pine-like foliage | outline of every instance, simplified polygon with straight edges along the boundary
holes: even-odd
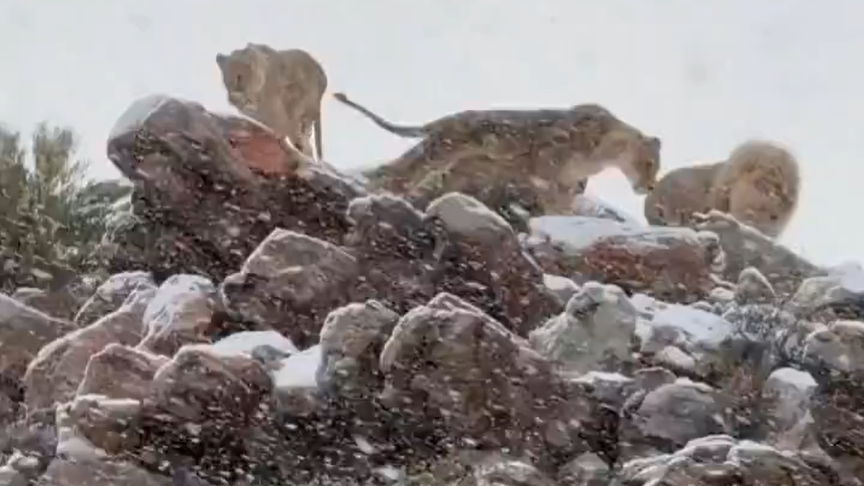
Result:
[[[20,286],[47,288],[63,286],[72,276],[98,271],[100,266],[96,249],[105,231],[105,223],[112,206],[131,192],[131,187],[118,180],[94,181],[86,179],[88,163],[75,157],[77,139],[71,128],[53,127],[41,122],[34,130],[29,148],[22,143],[20,133],[0,127],[0,291],[10,292]]]

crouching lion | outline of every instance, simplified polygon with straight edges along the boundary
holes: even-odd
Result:
[[[645,194],[653,188],[660,165],[661,142],[658,137],[648,136],[620,119],[607,109],[597,104],[583,104],[563,109],[475,110],[458,112],[419,126],[403,126],[392,124],[339,92],[334,98],[366,115],[380,126],[399,136],[423,139],[396,160],[363,173],[373,188],[404,196],[421,209],[432,200],[448,192],[461,192],[475,197],[491,208],[506,212],[515,203],[533,216],[571,213],[573,198],[584,190],[587,179],[608,168],[616,168],[625,174],[636,193]]]
[[[798,205],[800,188],[799,165],[794,156],[787,150],[771,142],[755,140],[749,140],[735,148],[726,161],[680,168],[669,172],[657,184],[653,192],[645,198],[644,213],[650,225],[689,226],[695,224],[694,213],[706,213],[712,209],[727,213],[739,221],[755,228],[767,236],[776,238],[780,236],[790,221]]]

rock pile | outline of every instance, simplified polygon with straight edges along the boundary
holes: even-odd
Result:
[[[0,484],[89,485],[428,484],[620,486],[780,485],[863,485],[864,477],[864,271],[859,266],[821,269],[722,213],[709,213],[697,229],[644,226],[595,201],[576,216],[546,216],[530,220],[531,234],[517,234],[503,218],[467,195],[448,193],[420,212],[399,197],[367,193],[362,184],[324,165],[311,165],[285,151],[271,131],[244,118],[217,115],[190,101],[150,96],[135,103],[119,120],[107,143],[111,160],[136,185],[131,204],[116,214],[104,246],[115,270],[78,309],[62,315],[30,290],[0,297],[0,457]]]

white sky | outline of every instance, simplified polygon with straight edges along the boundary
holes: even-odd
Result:
[[[850,259],[864,261],[864,231],[859,227],[864,199],[864,105],[864,70],[860,68],[864,55],[864,3],[854,0],[826,0],[820,3],[797,0],[700,2],[692,0],[240,0],[85,0],[63,2],[0,0],[0,57],[4,60],[0,82],[0,121],[26,131],[42,118],[76,127],[82,138],[81,154],[93,161],[95,177],[118,174],[105,156],[105,137],[116,119],[135,98],[157,92],[193,99],[217,111],[229,110],[214,56],[255,41],[279,48],[302,47],[313,53],[327,69],[331,91],[344,91],[395,122],[420,123],[454,111],[495,107],[566,106],[582,102],[601,102],[629,122],[663,139],[664,171],[696,161],[717,161],[747,137],[767,137],[791,146],[801,160],[804,179],[802,205],[782,241],[817,262],[831,264]],[[327,96],[324,111],[325,159],[339,167],[376,164],[395,157],[414,142],[385,132]],[[590,191],[641,218],[642,198],[633,195],[622,175],[606,173],[592,180]]]

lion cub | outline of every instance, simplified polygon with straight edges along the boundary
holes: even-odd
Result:
[[[647,136],[600,105],[584,104],[565,109],[477,110],[457,112],[420,126],[399,126],[391,123],[337,92],[336,99],[358,110],[389,131],[404,137],[423,138],[420,142],[394,161],[363,173],[374,188],[403,195],[421,208],[443,193],[454,191],[472,195],[494,209],[505,209],[516,201],[533,216],[570,213],[574,197],[584,189],[586,180],[607,168],[617,168],[627,176],[635,192],[645,194],[653,188],[660,165],[660,141],[658,137]]]
[[[299,49],[282,50],[278,51],[266,45],[249,43],[245,48],[235,50],[227,55],[218,53],[216,58],[228,95],[229,102],[244,114],[268,126],[280,137],[287,137],[303,153],[312,158],[311,141],[311,130],[315,131],[315,144],[319,161],[323,158],[321,112],[321,102],[329,81],[322,67],[307,51]]]
[[[793,216],[799,202],[800,180],[798,162],[788,150],[766,141],[750,140],[733,149],[727,161],[681,168],[671,171],[659,181],[654,191],[646,197],[644,209],[646,219],[652,225],[688,226],[694,223],[693,213],[705,213],[713,209],[727,213],[743,223],[753,227],[771,238],[778,238]]]

